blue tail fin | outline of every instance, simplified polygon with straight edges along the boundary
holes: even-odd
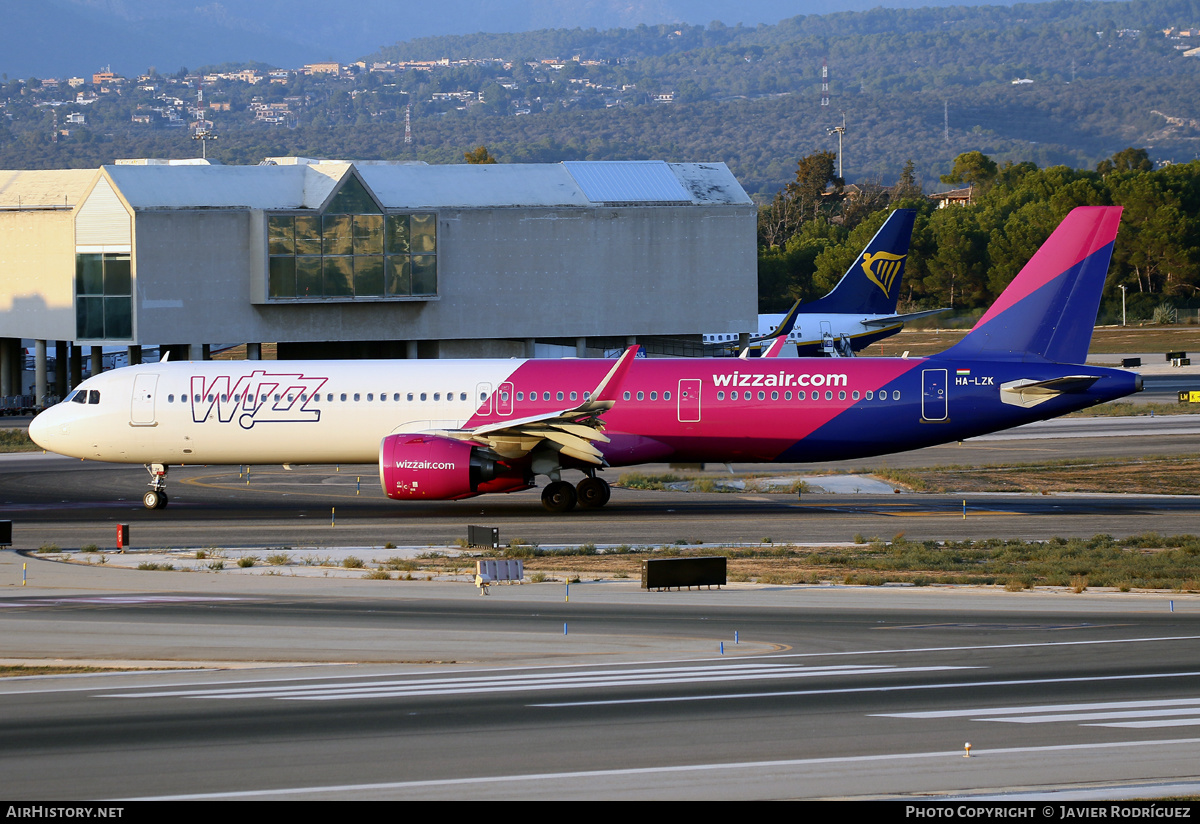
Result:
[[[946,356],[1006,360],[1046,360],[1059,363],[1083,363],[1086,359],[1122,211],[1121,207],[1077,207],[1070,212],[963,340],[945,352]]]
[[[803,312],[826,312],[836,314],[858,313],[880,315],[895,314],[915,217],[915,210],[897,209],[890,216],[829,294],[804,306]]]

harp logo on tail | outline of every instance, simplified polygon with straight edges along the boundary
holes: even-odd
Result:
[[[906,256],[882,251],[881,252],[864,254],[861,266],[868,279],[882,289],[885,295],[889,295],[896,278],[903,266],[903,262]]]

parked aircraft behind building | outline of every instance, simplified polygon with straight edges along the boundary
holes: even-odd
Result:
[[[385,494],[401,500],[453,499],[531,488],[537,475],[550,478],[541,499],[554,512],[606,504],[610,486],[596,473],[605,468],[651,462],[808,462],[884,454],[948,442],[1059,415],[1141,390],[1135,373],[1083,365],[1120,217],[1120,207],[1084,207],[1072,211],[965,338],[946,352],[926,358],[790,359],[635,359],[632,346],[618,360],[270,361],[160,363],[120,369],[88,379],[62,403],[40,414],[29,427],[33,440],[50,451],[91,460],[147,464],[153,479],[143,502],[151,509],[166,505],[165,474],[170,464],[377,463]],[[576,487],[561,479],[568,469],[585,473]]]
[[[898,333],[906,322],[946,311],[941,309],[902,314],[896,313],[916,210],[896,209],[888,218],[829,294],[814,301],[799,304],[786,314],[761,314],[754,342],[770,338],[780,325],[795,312],[795,323],[786,340],[786,344],[795,344],[797,355],[848,357],[877,341]],[[735,346],[739,336],[731,334],[704,334],[704,343],[711,346]]]

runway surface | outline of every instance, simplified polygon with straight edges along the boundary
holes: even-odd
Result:
[[[0,680],[7,712],[0,718],[0,788],[9,799],[247,798],[390,799],[729,799],[905,796],[1101,786],[1111,793],[1153,795],[1164,782],[1196,782],[1200,747],[1200,602],[1159,596],[1084,596],[799,588],[737,589],[697,593],[645,593],[626,583],[583,586],[568,604],[551,587],[511,587],[485,600],[447,584],[394,584],[383,594],[316,594],[311,587],[272,594],[260,591],[169,593],[2,597],[3,647],[71,637],[89,650],[171,652],[182,660],[258,661],[257,668]],[[338,666],[284,666],[294,652],[300,659],[348,661]]]
[[[250,467],[172,467],[168,480],[171,503],[166,510],[147,512],[139,502],[147,476],[140,467],[84,462],[36,453],[0,456],[0,517],[14,520],[14,546],[35,549],[46,543],[70,549],[92,543],[102,548],[115,547],[115,525],[129,523],[134,548],[316,546],[449,545],[465,537],[467,524],[496,525],[504,542],[516,539],[543,544],[659,544],[679,541],[757,543],[767,536],[776,542],[849,541],[857,534],[889,537],[903,530],[910,539],[1025,538],[1196,532],[1200,496],[1120,495],[1120,476],[1113,476],[1113,495],[1061,494],[1051,495],[975,494],[964,497],[959,495],[814,495],[657,492],[617,489],[605,509],[553,515],[541,508],[538,490],[451,502],[392,502],[382,495],[375,466]],[[781,474],[816,470],[865,471],[880,465],[899,467],[1052,461],[1067,457],[1129,457],[1200,452],[1200,416],[1062,419],[968,441],[884,457],[815,465],[771,466]],[[670,471],[665,465],[637,468],[646,473]],[[734,465],[734,471],[763,470],[762,465]],[[708,468],[714,478],[728,473],[720,466]],[[614,481],[624,470],[606,472]]]
[[[0,793],[11,799],[245,798],[334,799],[696,799],[924,797],[1089,789],[1112,798],[1197,791],[1200,766],[1200,597],[1180,594],[1008,592],[935,587],[906,589],[735,585],[718,591],[649,593],[623,581],[573,585],[568,602],[559,584],[499,587],[486,599],[464,584],[161,572],[69,565],[0,552],[0,660],[112,663],[174,670],[0,679],[7,712],[0,716]],[[33,454],[0,457],[0,518],[12,518],[17,547],[112,545],[116,523],[130,523],[134,546],[356,546],[449,544],[471,523],[497,525],[502,536],[545,543],[637,543],[849,540],[855,533],[934,538],[1196,532],[1196,496],[971,496],[965,521],[961,496],[688,494],[617,490],[604,511],[549,515],[532,492],[456,503],[400,504],[383,499],[373,467],[252,468],[194,467],[170,471],[171,507],[154,513],[140,507],[143,471]],[[1200,427],[1184,419],[1075,422],[889,457],[893,465],[950,464],[1198,451]]]

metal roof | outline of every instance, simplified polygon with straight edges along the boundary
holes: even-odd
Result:
[[[561,164],[463,164],[459,165],[385,166],[362,165],[358,170],[363,179],[387,208],[490,207],[516,207],[589,206],[588,199]]]
[[[329,164],[318,166],[140,166],[125,165],[104,167],[126,202],[136,209],[254,208],[259,209],[319,209],[349,168],[349,164]]]
[[[87,190],[96,173],[94,169],[71,170],[0,171],[0,209],[46,209],[50,208],[69,209],[74,207]]]
[[[434,165],[360,163],[324,160],[252,166],[201,166],[127,165],[103,167],[119,193],[135,209],[245,208],[271,210],[320,209],[347,175],[355,171],[385,209],[544,207],[584,207],[613,204],[753,205],[750,199],[724,164],[669,164],[659,161],[617,162],[571,162],[555,164]]]
[[[567,161],[562,164],[582,190],[589,201],[596,203],[675,203],[691,202],[691,198],[667,164],[661,161],[605,161],[601,162]]]

